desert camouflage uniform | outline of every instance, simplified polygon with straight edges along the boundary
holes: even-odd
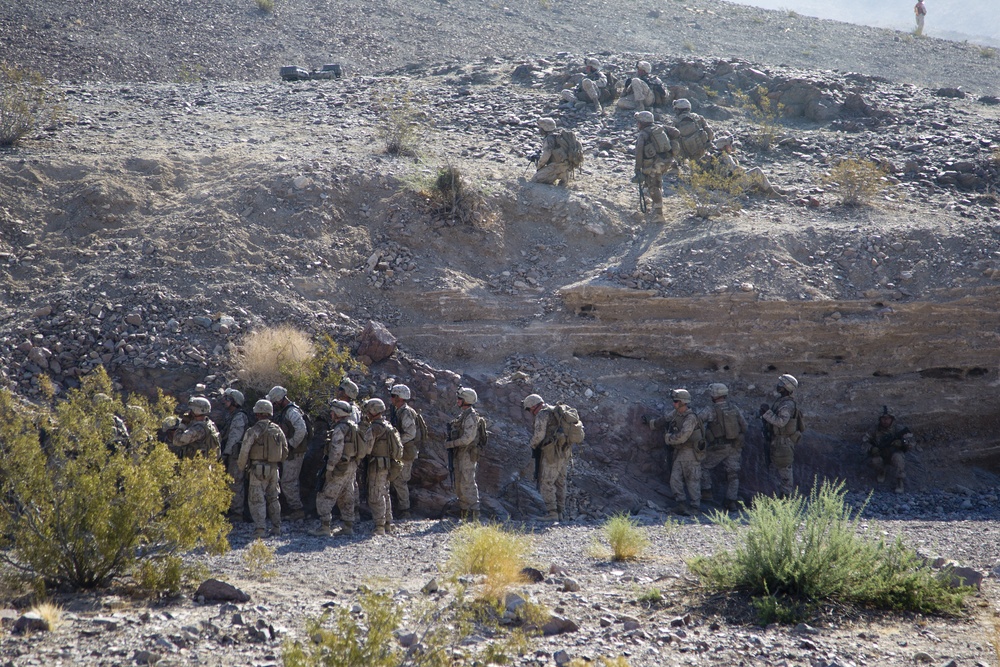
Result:
[[[234,494],[229,511],[242,517],[245,498],[244,493],[244,485],[245,477],[244,470],[239,466],[238,461],[240,446],[248,426],[249,418],[243,410],[236,410],[230,417],[223,430],[221,439],[223,448],[222,452],[227,465],[227,472],[233,479],[232,489]]]
[[[448,449],[454,449],[455,489],[458,498],[460,510],[464,512],[469,511],[478,512],[480,508],[478,487],[476,480],[477,465],[479,456],[478,439],[478,414],[472,406],[466,406],[458,418],[451,423],[455,426],[456,439],[447,441],[444,446]]]
[[[703,117],[690,111],[678,114],[674,121],[674,126],[681,132],[681,138],[679,142],[680,153],[674,157],[696,160],[700,159],[712,145],[714,140],[714,132]],[[693,123],[696,130],[704,131],[708,138],[699,149],[695,150],[684,141],[684,131],[681,126]]]
[[[324,523],[329,523],[332,519],[332,510],[335,505],[339,508],[342,521],[349,525],[353,523],[355,507],[355,497],[352,489],[356,482],[357,458],[345,456],[345,439],[351,427],[347,419],[336,423],[329,433],[326,448],[327,464],[323,489],[317,496],[316,507],[320,520]]]
[[[417,434],[416,411],[407,404],[393,412],[392,424],[398,431],[403,448],[403,455],[400,467],[394,468],[390,479],[391,487],[395,492],[398,501],[397,508],[400,512],[407,512],[410,508],[410,501],[408,485],[412,475],[413,464],[419,453],[416,441]]]
[[[722,463],[727,478],[726,499],[730,503],[738,500],[739,476],[741,468],[741,459],[747,424],[739,408],[723,399],[702,410],[697,414],[704,424],[708,442],[704,458],[701,462],[702,477],[701,482],[702,495],[711,495],[712,484],[711,471]],[[726,439],[723,423],[724,413],[734,411],[739,425],[739,437],[732,439]]]
[[[654,93],[649,83],[645,78],[638,76],[634,76],[629,79],[616,105],[618,109],[625,110],[636,110],[641,111],[650,108],[654,105],[655,97]]]
[[[220,456],[220,443],[219,432],[213,421],[207,418],[203,420],[192,420],[183,431],[178,430],[174,432],[172,443],[173,447],[177,452],[180,459],[194,458],[199,452],[206,458],[218,460]]]
[[[275,444],[287,453],[287,440],[282,430],[273,422],[268,419],[260,419],[246,432],[240,450],[238,462],[240,469],[247,471],[249,478],[249,488],[248,499],[251,516],[257,529],[262,530],[268,517],[275,530],[280,530],[280,507],[279,496],[280,490],[278,462],[270,462],[265,458],[267,446]]]
[[[285,407],[280,417],[275,420],[280,424],[287,437],[289,452],[288,458],[283,463],[281,473],[281,489],[284,495],[287,508],[291,513],[303,511],[303,502],[301,498],[300,483],[301,470],[309,442],[305,442],[307,431],[307,426],[301,408],[292,404]]]
[[[795,400],[790,396],[782,396],[771,407],[770,411],[761,417],[772,426],[772,436],[770,446],[771,469],[777,475],[779,495],[787,497],[793,494],[794,488],[793,466],[794,460],[794,448],[802,436],[796,429],[796,419],[797,405]]]
[[[643,180],[643,184],[652,201],[652,212],[655,217],[663,217],[663,175],[672,167],[674,162],[671,155],[658,154],[652,139],[652,132],[659,126],[651,125],[638,131],[636,136],[635,159],[635,171]]]
[[[571,172],[566,154],[558,145],[556,132],[549,132],[544,136],[542,147],[537,165],[537,170],[532,178],[532,182],[544,184],[553,184],[557,181],[564,183],[568,181]]]
[[[369,425],[364,436],[364,447],[366,456],[370,457],[368,463],[368,502],[376,527],[387,527],[391,522],[391,502],[389,494],[389,476],[394,458],[393,450],[399,441],[399,435],[395,428],[381,416]]]
[[[541,449],[541,470],[538,482],[539,491],[545,503],[549,518],[560,518],[564,515],[567,475],[572,449],[565,440],[565,436],[557,436],[559,421],[552,406],[542,403],[542,407],[535,416],[533,434],[529,444],[532,449]]]
[[[767,176],[760,167],[753,167],[747,170],[740,166],[735,157],[730,153],[722,151],[719,156],[719,163],[724,174],[731,178],[744,178],[746,183],[767,195],[778,196],[783,195],[770,182]]]
[[[691,507],[696,511],[700,508],[701,470],[701,453],[696,450],[696,445],[701,436],[699,418],[690,408],[682,414],[673,409],[664,417],[649,421],[650,429],[665,425],[664,442],[673,449],[673,464],[670,477],[670,487],[677,503],[685,505],[685,491],[692,500]]]
[[[574,104],[578,102],[592,103],[598,113],[603,113],[602,101],[610,102],[607,90],[608,83],[606,75],[598,69],[584,75],[584,76],[577,88],[573,89],[564,89],[561,94],[563,99]]]

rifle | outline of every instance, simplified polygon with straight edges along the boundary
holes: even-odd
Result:
[[[537,447],[532,450],[532,456],[534,460],[534,465],[536,488],[540,490],[540,477],[542,466],[541,447]]]
[[[537,171],[537,164],[540,158],[541,154],[540,152],[537,152],[528,156],[527,157],[528,165],[525,169],[522,175],[526,175],[529,167],[533,164],[535,165]]]
[[[641,212],[645,214],[647,212],[647,208],[645,200],[644,187],[644,179],[641,174],[637,173],[634,179],[638,186],[638,190],[640,203],[640,208]]]
[[[767,404],[762,404],[760,407],[759,415],[761,419],[763,436],[764,438],[764,447],[765,463],[769,468],[770,464],[770,451],[773,434],[772,426],[770,423],[763,419],[763,415],[771,409]]]
[[[453,489],[455,485],[455,468],[454,464],[455,452],[454,448],[447,448],[449,476]],[[449,422],[447,428],[447,439],[450,441],[454,440],[456,426],[454,422]]]
[[[905,451],[904,447],[891,445],[897,440],[902,441],[903,437],[911,432],[907,426],[898,431],[891,431],[882,436],[876,446],[880,451],[880,456],[882,451],[888,449],[890,456],[897,451]]]

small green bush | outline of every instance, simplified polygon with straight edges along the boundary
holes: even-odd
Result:
[[[749,93],[738,91],[734,92],[733,97],[737,107],[741,109],[755,129],[746,136],[746,143],[755,146],[762,151],[766,152],[771,150],[783,133],[780,120],[785,108],[783,104],[776,103],[770,98],[768,87],[761,85]]]
[[[652,588],[645,591],[638,596],[636,600],[637,602],[651,606],[660,604],[663,600],[663,596],[661,590],[657,588]]]
[[[860,511],[853,513],[847,503],[845,485],[825,483],[812,491],[808,499],[798,494],[786,499],[761,497],[737,520],[717,511],[710,519],[735,535],[736,549],[690,560],[687,564],[709,589],[745,591],[756,597],[776,597],[775,602],[762,601],[759,614],[770,604],[777,616],[777,599],[783,596],[806,601],[835,600],[879,609],[948,614],[959,613],[966,590],[949,588],[946,573],[935,572],[898,539],[892,543],[863,537],[859,533]]]
[[[615,561],[629,561],[639,559],[648,547],[650,542],[645,530],[639,526],[638,521],[625,513],[613,515],[607,520],[602,528],[602,533],[611,550],[611,558]]]
[[[230,502],[229,478],[219,463],[199,457],[181,461],[156,439],[161,419],[173,412],[173,401],[162,396],[153,404],[133,395],[127,408],[116,395],[111,400],[95,401],[95,394],[114,395],[109,378],[101,367],[54,406],[28,411],[6,390],[0,391],[0,559],[26,577],[79,589],[106,586],[119,577],[141,572],[143,563],[147,572],[174,570],[178,555],[200,546],[215,554],[229,549],[226,536],[230,528],[223,515]],[[126,442],[117,431],[114,415],[124,415],[130,433]],[[39,424],[45,424],[46,439],[40,439]]]
[[[424,115],[419,109],[412,93],[407,92],[397,96],[387,95],[376,101],[376,108],[381,118],[377,130],[386,154],[413,157],[418,154],[424,127]]]
[[[885,170],[874,162],[866,159],[847,158],[837,162],[823,181],[837,194],[839,201],[843,206],[866,206],[871,204],[872,200],[883,193],[888,187]]]
[[[473,524],[463,524],[453,535],[450,570],[456,574],[485,575],[480,598],[491,601],[500,601],[511,587],[526,580],[521,572],[527,565],[527,559],[531,549],[531,539],[526,535],[508,530],[497,524],[483,525]]]
[[[12,147],[38,127],[53,121],[58,117],[60,110],[52,90],[39,73],[28,71],[0,61],[0,147]]]
[[[255,4],[259,10],[265,13],[273,13],[275,8],[275,0],[255,0]]]
[[[681,198],[687,208],[699,217],[708,218],[738,212],[742,207],[741,198],[745,195],[750,184],[745,173],[730,175],[719,158],[713,156],[701,162],[690,161],[690,174],[682,174]]]
[[[272,568],[274,564],[276,551],[275,547],[268,545],[261,539],[256,539],[246,547],[242,557],[244,566],[250,576],[254,578],[267,579],[272,578],[276,573]]]

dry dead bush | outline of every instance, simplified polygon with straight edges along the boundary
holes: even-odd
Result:
[[[462,224],[482,228],[489,228],[498,220],[498,214],[495,208],[480,191],[466,181],[459,168],[452,166],[439,168],[433,187],[424,190],[420,193],[428,203],[431,213],[441,218],[449,224]]]
[[[239,375],[246,385],[261,392],[267,392],[271,387],[284,383],[287,377],[286,368],[303,365],[315,356],[315,347],[306,333],[289,325],[282,325],[275,327],[265,327],[249,334],[232,359],[233,365],[239,369]]]
[[[19,68],[0,61],[0,147],[14,146],[36,128],[56,120],[60,111],[51,88],[38,73]]]

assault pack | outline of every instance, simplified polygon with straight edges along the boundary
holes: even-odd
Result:
[[[557,433],[562,433],[566,438],[568,445],[576,445],[582,443],[585,438],[585,430],[577,409],[565,404],[559,403],[554,408],[554,413],[558,421]]]
[[[304,451],[303,447],[307,447],[314,437],[315,431],[313,422],[308,413],[295,403],[290,402],[281,412],[280,416],[275,420],[286,436],[289,440],[295,432],[286,416],[290,409],[295,408],[299,410],[303,417],[304,422],[306,426],[306,434],[299,446],[300,450]]]
[[[736,441],[744,433],[744,429],[740,426],[738,407],[728,404],[724,405],[716,404],[714,406],[715,415],[715,419],[708,424],[707,433],[710,437],[712,444],[721,443],[723,441]]]
[[[584,155],[582,143],[578,140],[574,132],[566,129],[561,129],[556,135],[556,146],[564,152],[568,166],[574,171],[583,165],[584,159]]]
[[[357,460],[359,453],[363,451],[363,439],[358,425],[351,421],[345,419],[342,423],[347,424],[347,431],[344,436],[344,447],[342,455],[342,460],[350,461]]]
[[[655,125],[650,130],[650,139],[652,144],[655,148],[656,154],[661,157],[668,157],[672,152],[672,147],[670,139],[665,128],[661,125]]]
[[[288,455],[287,440],[281,440],[271,427],[277,425],[269,421],[266,426],[255,440],[249,453],[250,460],[254,462],[265,462],[271,464],[275,464],[284,461]]]
[[[680,135],[679,141],[684,153],[688,157],[695,157],[699,156],[709,148],[709,138],[707,132],[698,121],[698,118],[689,113],[685,113],[676,121],[675,125]]]
[[[488,430],[485,418],[481,416],[477,416],[477,439],[476,446],[480,448],[484,448],[488,445],[490,433]]]

